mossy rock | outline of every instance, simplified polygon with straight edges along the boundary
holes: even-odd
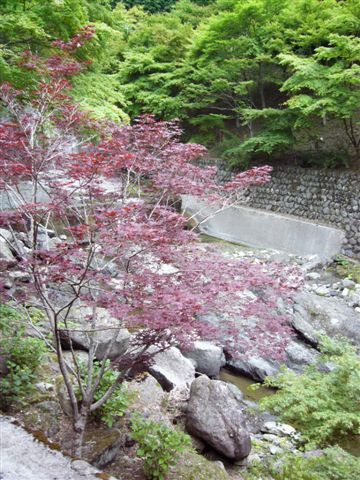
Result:
[[[339,255],[335,260],[333,264],[327,269],[334,273],[341,278],[347,278],[352,280],[357,283],[360,283],[360,264],[352,259]]]
[[[84,459],[98,468],[102,468],[111,463],[115,459],[126,439],[126,436],[121,433],[121,431],[115,428],[111,429],[105,428],[98,428],[94,430],[86,432],[84,443]]]
[[[168,475],[168,480],[229,480],[229,477],[226,471],[220,462],[216,462],[210,461],[193,451],[188,451],[182,454],[176,465],[172,467]]]
[[[50,438],[54,436],[59,432],[62,413],[60,405],[54,401],[44,401],[30,407],[30,409],[26,411],[23,418],[25,427],[30,430],[35,430],[43,432],[46,437]]]

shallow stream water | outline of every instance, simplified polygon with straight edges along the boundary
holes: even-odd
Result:
[[[230,370],[223,368],[221,371],[219,376],[220,380],[233,384],[238,387],[243,394],[245,399],[255,402],[259,402],[263,398],[267,396],[273,395],[277,390],[266,387],[247,377],[235,373]],[[250,387],[256,383],[257,388],[254,390]]]

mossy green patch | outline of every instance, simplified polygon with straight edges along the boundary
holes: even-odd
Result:
[[[191,450],[188,450],[182,454],[174,467],[172,467],[168,475],[168,480],[229,480],[229,477],[225,469],[217,462],[213,462],[208,460],[195,452]]]

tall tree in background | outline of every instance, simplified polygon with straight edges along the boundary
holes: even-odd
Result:
[[[51,42],[55,37],[67,41],[78,29],[91,22],[96,28],[96,34],[90,43],[74,53],[76,60],[91,60],[91,67],[73,79],[73,97],[98,118],[109,118],[118,122],[126,122],[142,113],[150,113],[167,120],[179,118],[185,127],[186,138],[215,148],[214,153],[232,165],[245,167],[251,161],[265,161],[286,156],[324,165],[345,165],[351,157],[358,157],[357,38],[360,32],[360,17],[359,2],[355,0],[224,0],[210,1],[181,0],[161,4],[166,10],[149,13],[138,3],[86,0],[41,1],[28,0],[24,2],[3,1],[0,5],[0,81],[8,81],[21,88],[33,80],[33,72],[25,72],[18,67],[19,54],[26,49],[43,56],[52,56]],[[315,69],[321,80],[321,86],[313,82]],[[311,106],[301,102],[306,98],[316,100]],[[149,8],[157,9],[160,4],[147,2]],[[311,83],[311,96],[306,90],[306,82]],[[347,54],[351,49],[354,53],[352,57]]]
[[[50,56],[55,53],[51,42],[57,38],[67,41],[81,28],[91,23],[96,29],[96,34],[91,41],[75,52],[70,52],[78,60],[91,62],[91,67],[76,77],[72,96],[86,108],[90,108],[97,118],[110,118],[116,121],[127,121],[128,117],[124,111],[126,104],[124,97],[121,93],[118,78],[118,58],[122,51],[126,37],[137,16],[129,14],[121,3],[112,12],[109,1],[81,0],[45,1],[37,0],[23,2],[6,1],[0,3],[0,81],[8,81],[20,88],[34,80],[34,72],[19,68],[19,57],[25,49],[37,55]]]
[[[323,152],[319,161],[324,162],[339,151],[344,150],[344,158],[335,161],[343,162],[356,151],[354,136],[357,109],[355,60],[347,58],[346,48],[337,49],[336,68],[344,68],[346,76],[351,75],[351,80],[344,77],[331,80],[333,87],[338,83],[348,106],[353,103],[352,112],[328,112],[327,117],[335,121],[324,128],[322,116],[317,114],[304,115],[305,111],[287,102],[295,94],[288,89],[293,83],[285,83],[294,74],[294,67],[284,61],[283,55],[296,55],[298,67],[300,60],[316,63],[323,66],[322,78],[328,77],[326,91],[315,93],[314,97],[335,96],[330,92],[329,75],[333,78],[332,70],[324,71],[336,58],[319,60],[317,49],[328,48],[334,56],[333,35],[341,37],[343,42],[353,44],[360,30],[360,14],[358,2],[351,0],[339,2],[332,0],[291,1],[269,0],[219,0],[204,7],[187,0],[179,0],[170,12],[144,18],[130,36],[125,48],[120,77],[125,95],[130,99],[129,111],[131,115],[149,111],[167,119],[178,117],[183,120],[190,138],[206,143],[210,147],[217,146],[215,153],[235,165],[245,164],[252,159],[262,160],[286,154],[305,156],[316,161],[317,154]],[[140,36],[143,31],[152,32],[155,39],[158,32],[164,32],[156,43],[151,41],[151,35]],[[330,133],[330,129],[339,132],[336,136]],[[347,125],[343,133],[339,124]],[[177,48],[171,48],[176,37]],[[306,82],[306,71],[302,81]]]
[[[290,67],[293,73],[282,86],[282,90],[292,95],[287,103],[290,110],[294,111],[296,119],[296,126],[310,128],[319,120],[325,125],[330,119],[336,119],[342,124],[345,134],[352,148],[356,161],[360,167],[360,66],[358,62],[360,57],[360,39],[355,37],[332,35],[329,40],[329,46],[316,48],[314,54],[305,58],[296,55],[284,54],[280,55],[281,63]]]
[[[154,13],[162,12],[170,10],[176,1],[177,0],[122,0],[122,3],[126,5],[129,8],[136,6],[140,6],[144,8],[147,12]],[[112,4],[120,3],[115,0]]]

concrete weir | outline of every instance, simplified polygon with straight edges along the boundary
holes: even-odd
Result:
[[[231,206],[217,213],[218,207],[212,204],[210,205],[191,196],[183,196],[182,203],[183,208],[188,215],[193,216],[200,222],[206,219],[199,227],[201,232],[225,240],[246,245],[250,247],[273,249],[297,255],[317,255],[325,260],[331,258],[340,252],[346,234],[341,230],[295,217],[242,206]]]

